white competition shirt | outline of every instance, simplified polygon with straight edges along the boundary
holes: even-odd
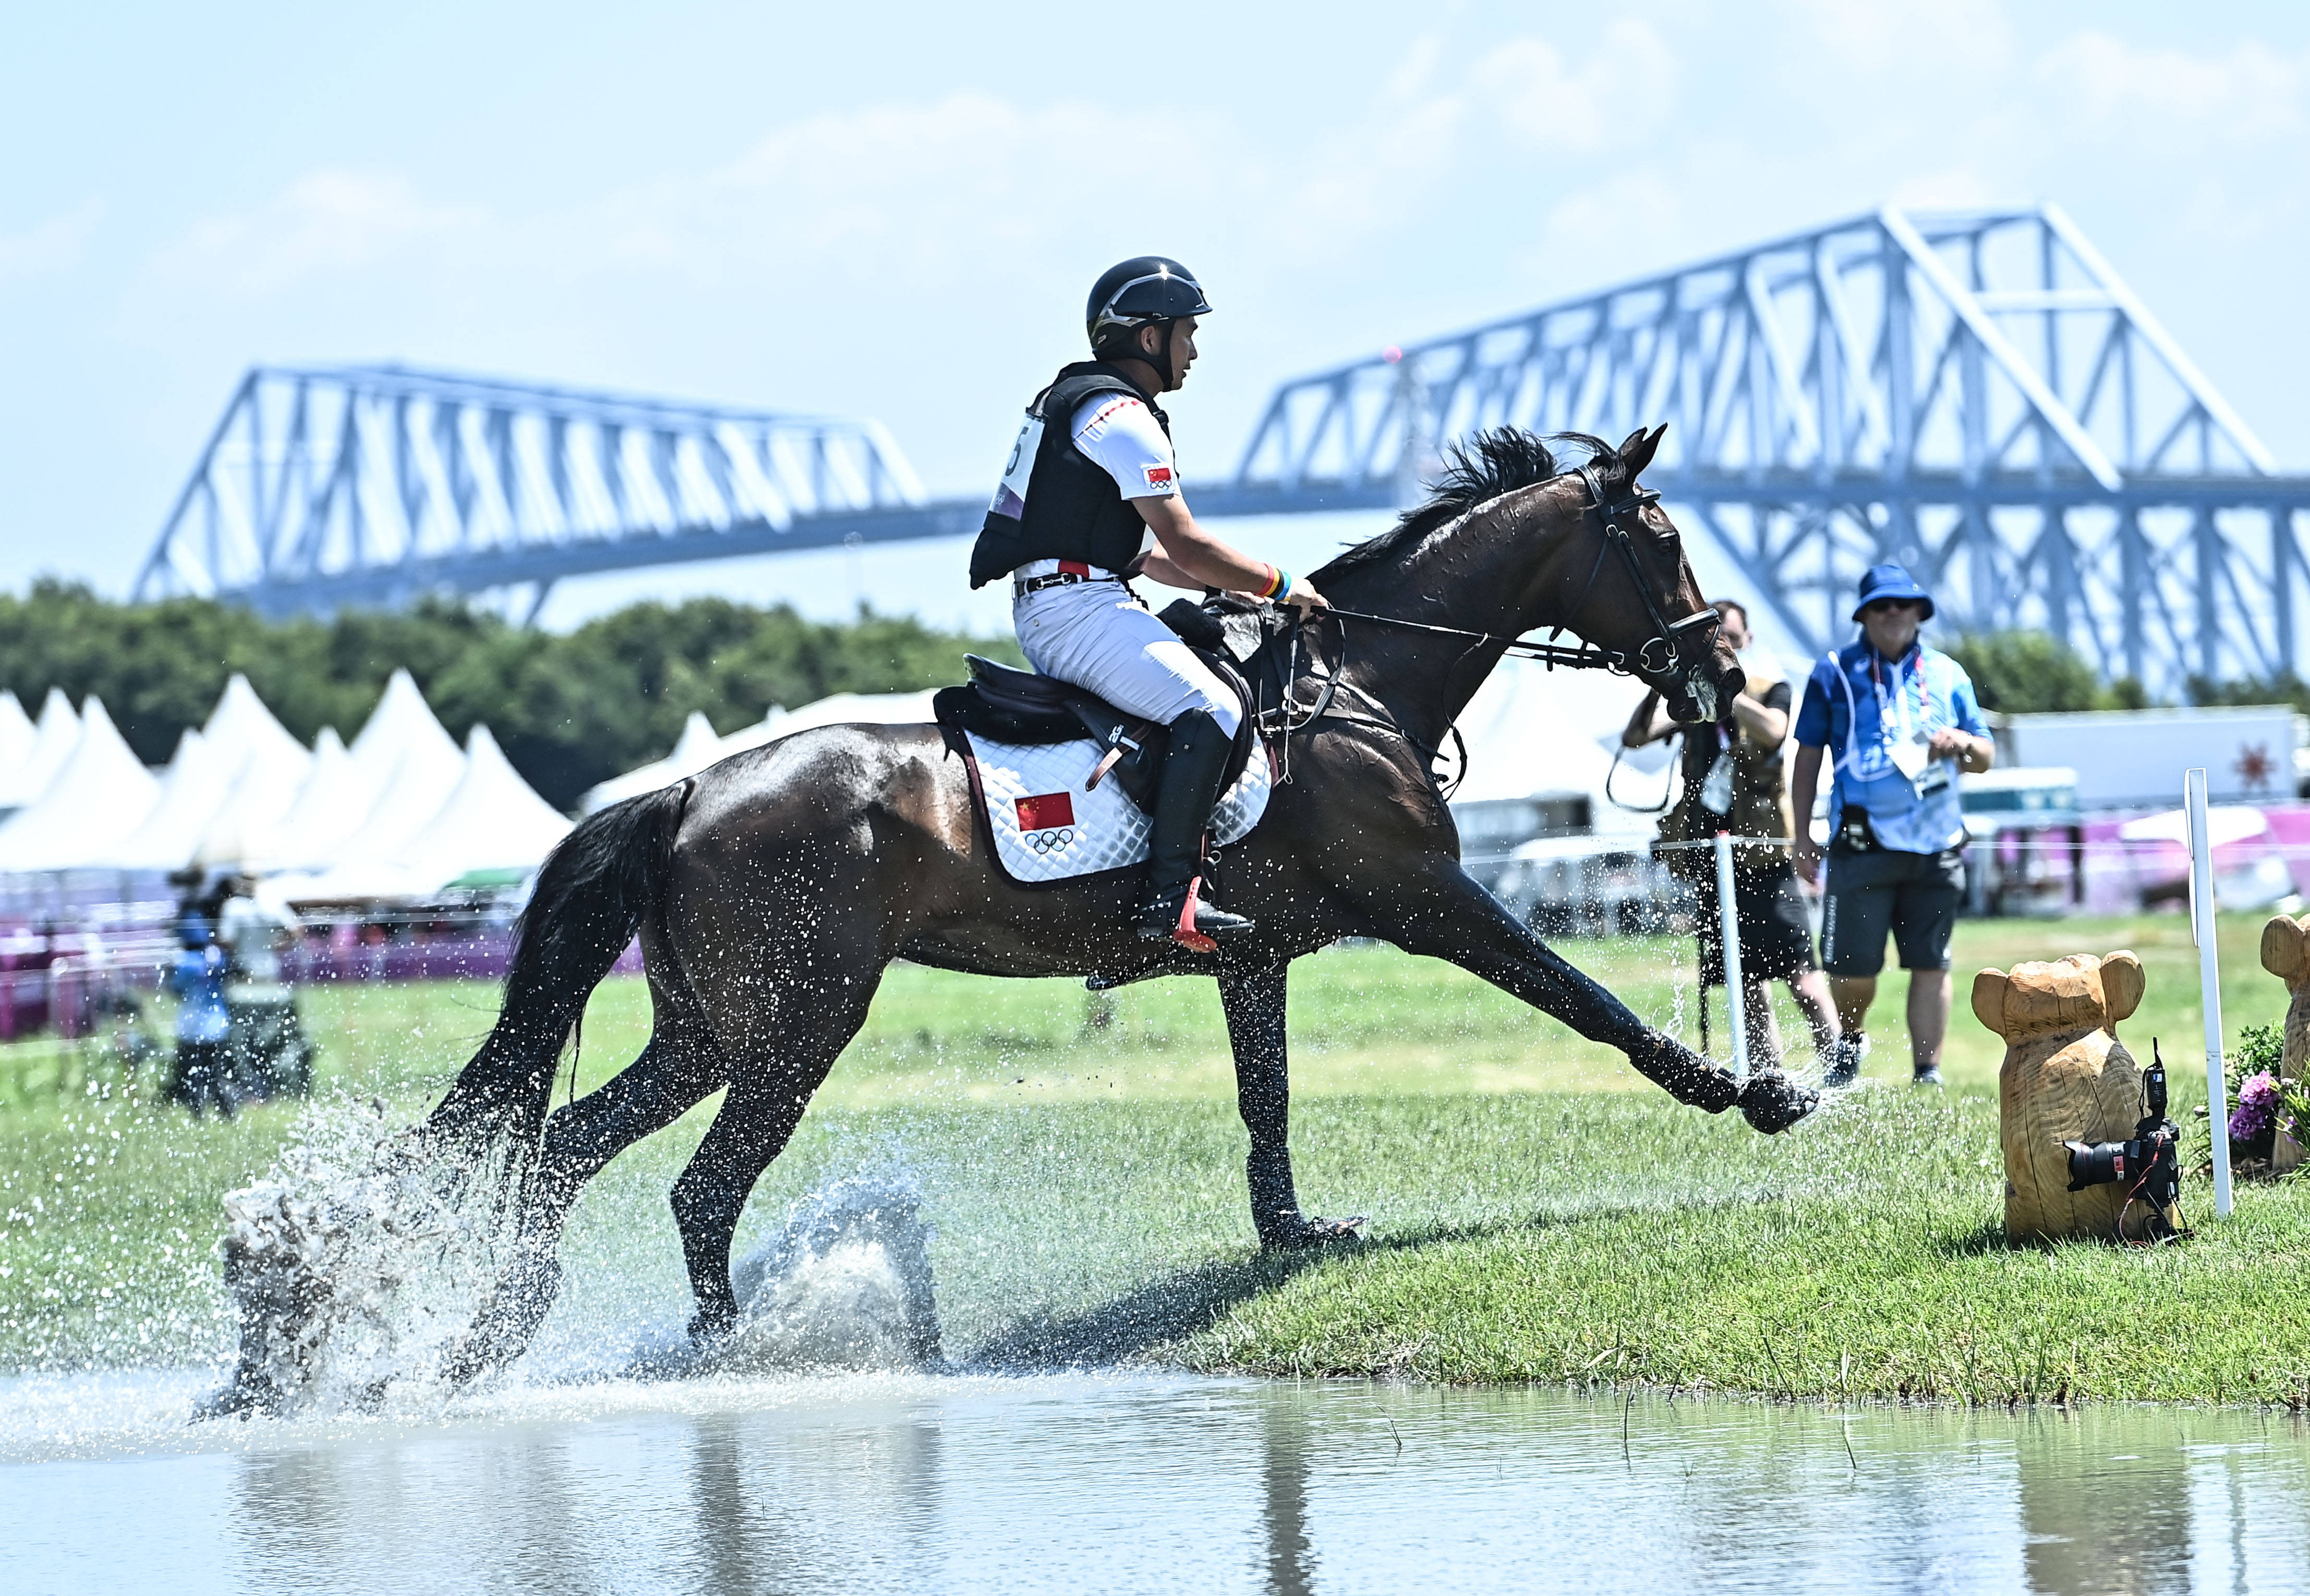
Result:
[[[1111,393],[1093,395],[1079,407],[1072,419],[1072,439],[1081,453],[1109,473],[1125,499],[1176,495],[1178,488],[1173,444],[1145,404],[1136,397]]]

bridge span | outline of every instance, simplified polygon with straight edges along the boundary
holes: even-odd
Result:
[[[2299,669],[2310,477],[2280,473],[2269,452],[2071,221],[2048,205],[1954,215],[1882,211],[1294,379],[1270,398],[1230,480],[1196,483],[1192,500],[1203,516],[1383,508],[1410,501],[1443,447],[1479,428],[1507,424],[1611,436],[1665,420],[1669,438],[1651,476],[1685,526],[1715,541],[1808,649],[1838,637],[1854,577],[1871,562],[1898,558],[1927,578],[1956,629],[2038,626],[2069,640],[2110,677],[2132,676],[2160,696],[2187,697],[2192,678],[2263,677]],[[985,500],[932,500],[879,423],[703,406],[371,366],[252,369],[236,391],[138,577],[136,596],[212,594],[272,613],[404,603],[421,594],[528,588],[537,601],[561,577],[698,559],[971,533]]]

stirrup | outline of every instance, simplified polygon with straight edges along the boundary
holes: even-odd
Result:
[[[1216,938],[1243,933],[1256,928],[1253,920],[1226,912],[1200,900],[1201,877],[1192,879],[1182,892],[1153,894],[1138,914],[1138,933],[1143,941],[1175,941],[1193,952],[1208,953],[1217,950]]]

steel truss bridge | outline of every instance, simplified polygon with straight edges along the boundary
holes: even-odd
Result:
[[[2109,677],[2132,676],[2158,695],[2188,697],[2191,679],[2262,678],[2298,668],[2310,477],[2280,474],[2268,451],[2072,222],[2051,205],[1961,214],[1874,213],[1288,382],[1269,400],[1231,481],[1196,485],[1193,501],[1205,516],[1392,507],[1412,500],[1444,446],[1480,428],[1507,424],[1611,437],[1665,420],[1669,438],[1647,481],[1744,571],[1780,623],[1808,650],[1842,638],[1854,580],[1869,564],[1899,559],[1934,587],[1947,630],[2038,627],[2069,641]],[[671,403],[376,367],[251,370],[234,396],[138,578],[138,597],[209,593],[275,613],[526,587],[534,604],[562,577],[671,562],[975,532],[984,499],[931,501],[878,424]]]

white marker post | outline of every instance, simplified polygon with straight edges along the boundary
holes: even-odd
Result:
[[[1732,1054],[1732,1072],[1744,1080],[1750,1072],[1745,1008],[1745,991],[1741,976],[1733,879],[1733,855],[1730,834],[1719,829],[1715,837],[1716,879],[1720,902],[1720,923]]]
[[[2185,770],[2184,794],[2191,854],[2190,886],[2193,937],[2199,951],[2209,1095],[2209,1121],[2217,1218],[2228,1218],[2232,1209],[2232,1194],[2227,1109],[2210,837],[2207,811],[2208,774],[2204,768]]]

